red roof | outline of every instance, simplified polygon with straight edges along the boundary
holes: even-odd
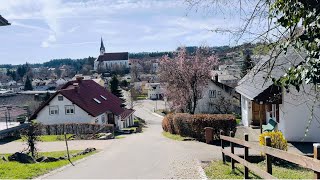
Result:
[[[98,61],[106,61],[121,60],[127,60],[129,59],[129,55],[128,52],[119,52],[115,53],[104,53],[104,54],[99,56],[97,60]]]
[[[121,120],[124,120],[133,113],[136,111],[132,109],[125,109],[125,111],[119,116],[121,116]]]
[[[40,107],[35,111],[34,115],[31,116],[31,119],[35,119],[37,113],[49,103],[56,95],[61,94],[75,104],[92,116],[95,117],[105,112],[110,111],[116,115],[121,115],[127,109],[120,107],[123,102],[122,100],[92,80],[83,80],[79,81],[71,81],[66,84],[58,91],[47,101]]]

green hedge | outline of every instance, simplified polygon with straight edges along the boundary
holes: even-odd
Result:
[[[162,124],[163,130],[172,134],[178,134],[185,137],[191,137],[195,138],[200,141],[205,141],[205,136],[204,127],[213,127],[213,132],[214,140],[219,140],[220,130],[223,130],[228,136],[230,131],[236,131],[236,120],[234,115],[228,114],[197,114],[193,115],[184,113],[179,113],[175,114],[170,114],[164,117]]]

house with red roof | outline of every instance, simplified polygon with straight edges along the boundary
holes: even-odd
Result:
[[[78,80],[70,81],[66,84],[37,109],[30,119],[35,119],[39,122],[46,124],[76,123],[88,123],[109,124],[113,124],[118,130],[133,125],[133,116],[134,110],[122,107],[123,100],[122,100],[92,80],[84,80],[81,78],[76,79]]]

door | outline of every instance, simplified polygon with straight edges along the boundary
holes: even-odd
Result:
[[[266,105],[262,104],[261,105],[257,103],[252,101],[252,125],[259,126],[260,124],[260,119],[262,120],[262,124],[266,124],[266,111],[265,106]]]
[[[108,124],[114,124],[115,126],[115,123],[114,114],[110,113],[109,115],[108,113]]]

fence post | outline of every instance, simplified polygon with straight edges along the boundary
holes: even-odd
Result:
[[[249,153],[249,148],[245,146],[244,149],[244,158],[247,162],[248,159]],[[244,172],[244,179],[249,179],[249,170],[245,165],[244,169],[245,167]],[[249,140],[249,136],[248,133],[245,133],[244,135],[245,141],[248,141]]]
[[[314,150],[314,158],[319,160],[320,158],[320,143],[315,143],[313,144]],[[320,172],[316,172],[315,170],[314,175],[315,173],[314,178],[316,179],[320,179]]]
[[[266,160],[267,172],[270,174],[272,174],[272,164],[271,155],[267,154],[266,155]],[[270,136],[266,136],[265,139],[265,145],[269,147],[271,147],[271,138]]]
[[[222,158],[224,165],[226,162],[226,161],[224,153],[222,152]],[[223,139],[221,139],[221,136],[220,138],[221,140],[221,147],[223,151],[224,148],[224,143]],[[220,130],[220,136],[222,135],[224,135],[224,134],[223,130]]]
[[[235,167],[235,161],[232,157],[231,159],[231,163],[232,171],[234,171]],[[232,142],[230,142],[231,153],[234,154],[234,143]],[[232,131],[230,131],[230,137],[234,137],[234,132]]]

